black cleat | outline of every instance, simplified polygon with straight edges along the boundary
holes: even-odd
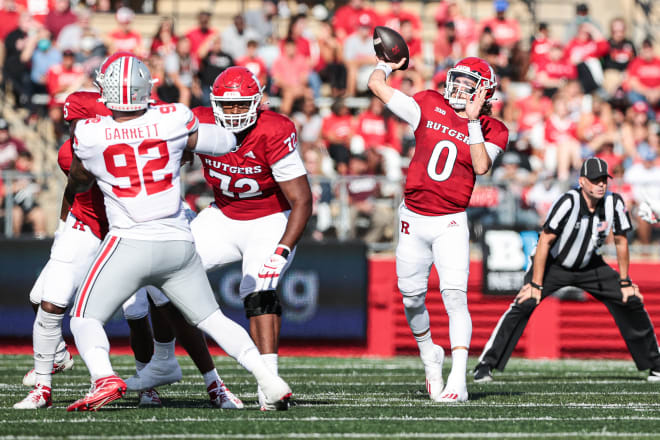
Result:
[[[491,371],[491,367],[486,363],[480,362],[474,369],[474,382],[481,383],[491,382],[493,379]]]

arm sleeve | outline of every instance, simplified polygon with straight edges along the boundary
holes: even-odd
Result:
[[[400,118],[408,123],[415,130],[416,130],[421,120],[421,110],[418,103],[411,97],[398,90],[395,90],[393,95],[389,102],[386,104],[387,108]]]
[[[544,231],[558,235],[560,234],[569,216],[573,203],[573,199],[569,194],[565,194],[555,202],[551,208],[547,216],[546,221],[543,227]]]
[[[236,139],[235,135],[224,128],[215,124],[197,124],[198,137],[194,152],[211,156],[221,156],[235,150],[236,146]],[[197,121],[196,116],[194,121]]]
[[[288,181],[301,176],[306,175],[306,170],[300,156],[296,150],[275,163],[271,168],[272,174],[275,181],[280,182]]]

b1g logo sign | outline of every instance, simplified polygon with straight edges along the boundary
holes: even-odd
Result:
[[[292,264],[278,284],[277,291],[283,307],[281,338],[291,339],[308,339],[361,340],[366,339],[367,295],[367,267],[366,248],[363,243],[324,243],[306,242],[299,245]],[[239,294],[239,286],[242,278],[241,263],[234,263],[209,273],[209,278],[223,313],[247,328],[248,324]]]
[[[482,244],[483,256],[482,262],[483,266],[483,292],[487,294],[516,294],[522,286],[524,276],[530,262],[530,257],[536,245],[539,234],[535,231],[525,231],[505,229],[489,229],[484,232]]]

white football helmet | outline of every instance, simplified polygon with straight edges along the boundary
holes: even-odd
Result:
[[[105,70],[100,78],[97,75],[102,96],[99,101],[105,103],[106,107],[112,110],[126,112],[136,111],[146,109],[150,103],[155,102],[150,98],[151,94],[152,85],[155,81],[151,77],[150,71],[144,63],[134,56],[121,56],[105,66]]]

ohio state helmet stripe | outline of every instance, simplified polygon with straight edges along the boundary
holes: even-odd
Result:
[[[130,75],[131,69],[132,57],[122,57],[123,69],[122,92],[121,103],[125,104],[129,104],[129,96],[128,96]]]

